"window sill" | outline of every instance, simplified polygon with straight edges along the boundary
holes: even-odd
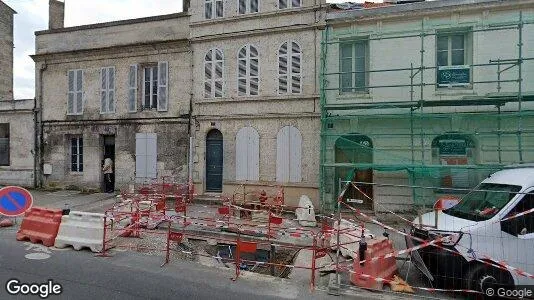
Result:
[[[434,96],[471,96],[476,95],[476,94],[473,89],[472,85],[465,87],[440,87],[436,88],[436,90],[434,94]]]
[[[371,97],[370,93],[362,92],[360,93],[356,92],[352,93],[348,92],[346,93],[338,94],[336,98],[338,100],[344,101],[349,100],[354,100],[355,98],[360,99],[372,99],[372,95]]]
[[[71,171],[68,173],[72,176],[83,176],[84,173],[83,172],[79,172]]]

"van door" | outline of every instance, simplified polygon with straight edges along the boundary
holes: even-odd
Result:
[[[534,212],[517,217],[514,217],[520,213],[527,211],[534,208],[534,189],[531,187],[518,203],[506,215],[501,222],[501,241],[503,249],[503,258],[505,263],[534,275],[534,261],[532,258],[534,246]],[[520,275],[514,274],[517,280],[515,284],[522,285],[530,285],[534,284],[534,280]]]

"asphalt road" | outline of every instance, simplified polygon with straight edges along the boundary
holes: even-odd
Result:
[[[43,283],[50,279],[62,286],[62,294],[52,295],[49,299],[190,299],[324,299],[329,296],[319,290],[311,294],[306,286],[296,287],[285,280],[256,275],[246,275],[235,282],[231,280],[233,270],[227,269],[209,268],[193,262],[178,261],[161,268],[162,257],[149,256],[133,252],[115,252],[113,257],[107,258],[97,257],[87,250],[75,251],[70,248],[63,250],[56,250],[23,242],[17,242],[15,238],[16,227],[0,229],[0,299],[41,299],[37,296],[10,296],[6,290],[6,283],[14,278],[24,283]]]

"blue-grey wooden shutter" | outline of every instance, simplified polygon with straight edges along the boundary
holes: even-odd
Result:
[[[158,62],[158,89],[157,93],[158,97],[157,110],[160,111],[167,111],[168,107],[168,62]]]
[[[236,180],[250,180],[259,181],[259,136],[256,130],[252,127],[245,127],[238,131],[236,138]]]
[[[137,65],[131,65],[129,70],[128,91],[128,111],[131,112],[136,112],[137,110],[137,95],[138,87],[137,80],[138,82],[137,75]]]
[[[138,182],[148,179],[152,179],[157,178],[157,135],[154,133],[136,133],[136,178]]]
[[[277,137],[277,157],[276,180],[279,182],[299,182],[302,180],[301,173],[302,137],[298,129],[292,126],[286,126],[279,130]]]

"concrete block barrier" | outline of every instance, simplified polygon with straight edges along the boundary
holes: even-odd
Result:
[[[59,231],[54,244],[56,248],[64,248],[70,245],[76,250],[80,250],[85,247],[89,248],[93,252],[99,252],[102,250],[102,246],[104,230],[104,214],[73,211],[68,215],[63,216],[59,227]]]
[[[61,220],[63,210],[34,207],[26,212],[16,236],[17,241],[30,240],[30,242],[35,243],[41,242],[45,247],[53,246],[57,235]]]
[[[383,287],[384,281],[375,279],[380,278],[387,280],[392,280],[397,270],[396,260],[394,256],[386,258],[382,258],[386,255],[394,253],[393,242],[384,237],[380,237],[378,238],[369,240],[367,243],[367,248],[365,252],[365,257],[358,259],[354,259],[353,266],[354,273],[351,274],[351,281],[354,285],[365,288],[374,289],[382,289]],[[360,264],[360,260],[364,260],[364,262]],[[380,259],[372,260],[378,257]]]

